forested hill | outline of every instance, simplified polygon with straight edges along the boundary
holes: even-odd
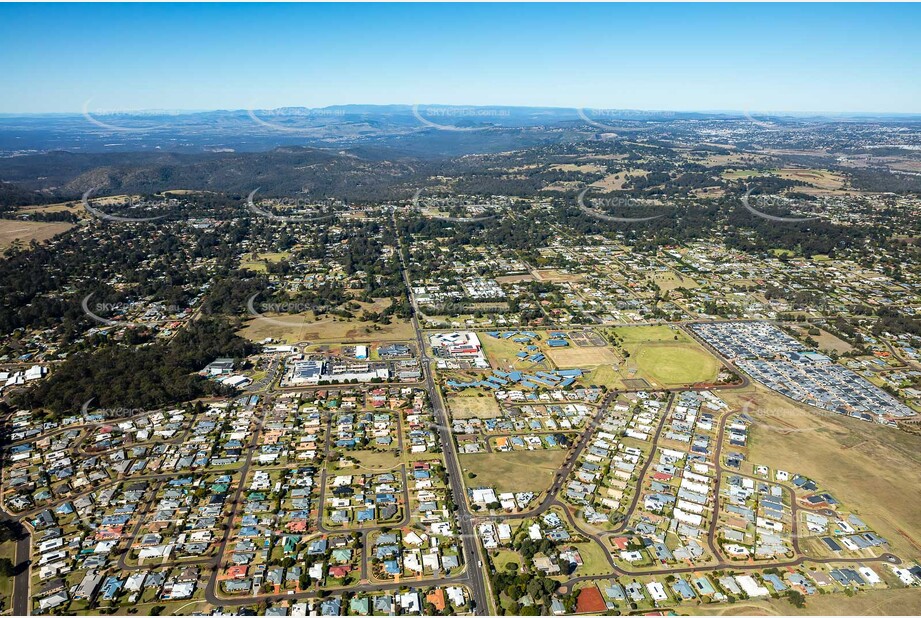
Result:
[[[20,193],[43,189],[61,198],[72,199],[92,188],[100,188],[100,192],[152,193],[170,189],[210,190],[243,194],[260,187],[277,195],[302,195],[314,198],[334,197],[353,200],[378,199],[399,179],[412,177],[419,164],[358,157],[350,154],[300,147],[285,147],[262,153],[207,153],[203,154],[147,153],[100,154],[60,152],[0,159],[0,178],[15,184]]]
[[[92,399],[92,408],[152,409],[211,394],[224,393],[219,385],[196,375],[206,364],[218,357],[243,358],[255,351],[255,345],[235,335],[230,325],[221,319],[208,319],[193,322],[170,340],[145,346],[126,347],[104,343],[94,351],[75,354],[56,367],[46,380],[18,394],[14,404],[22,408],[48,410],[54,417],[78,412],[83,404]]]

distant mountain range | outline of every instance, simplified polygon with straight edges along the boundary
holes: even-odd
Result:
[[[454,156],[478,152],[495,152],[512,147],[523,147],[582,138],[593,132],[627,131],[657,123],[681,121],[806,123],[847,120],[874,121],[917,119],[921,116],[864,114],[834,115],[796,114],[767,115],[738,112],[686,112],[499,106],[401,105],[363,105],[357,104],[314,108],[290,107],[268,110],[248,110],[189,112],[147,111],[97,114],[90,109],[74,114],[0,115],[0,157],[61,150],[76,152],[191,152],[263,151],[291,145],[331,148],[360,146],[386,149],[389,156]]]

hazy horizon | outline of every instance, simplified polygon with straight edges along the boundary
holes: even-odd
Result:
[[[921,116],[921,111],[910,111],[904,112],[885,110],[874,111],[858,110],[845,110],[835,111],[829,110],[759,109],[735,109],[637,108],[609,106],[596,106],[560,105],[550,106],[531,104],[512,104],[492,103],[476,104],[433,102],[429,103],[379,103],[350,102],[346,103],[334,103],[322,106],[288,105],[273,107],[253,107],[249,108],[223,107],[192,109],[139,108],[135,109],[111,109],[96,111],[91,107],[86,109],[40,112],[0,112],[0,117],[37,116],[82,116],[88,113],[92,115],[150,115],[157,114],[174,115],[220,113],[244,113],[249,111],[318,110],[349,107],[384,108],[402,108],[410,111],[417,106],[421,112],[426,108],[475,109],[542,109],[560,111],[572,111],[575,115],[579,111],[601,110],[613,112],[636,112],[650,114],[662,113],[681,114],[721,114],[742,116],[746,114],[783,115],[799,117]]]

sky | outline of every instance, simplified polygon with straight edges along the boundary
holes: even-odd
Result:
[[[117,4],[0,4],[0,113],[105,112],[136,110],[265,109],[288,106],[318,107],[347,103],[382,104],[510,105],[690,111],[921,112],[921,4],[863,4],[463,4]]]

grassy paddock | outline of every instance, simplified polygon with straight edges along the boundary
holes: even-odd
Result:
[[[70,229],[73,225],[62,222],[41,222],[0,219],[0,250],[4,250],[17,242],[22,245],[27,245],[33,240],[40,243],[48,240],[57,235]]]
[[[464,471],[464,482],[471,487],[489,486],[495,488],[498,492],[527,491],[539,492],[547,490],[555,474],[565,459],[566,450],[542,450],[540,451],[517,451],[506,453],[488,453],[459,455],[460,463]],[[468,471],[477,475],[473,480],[467,477]]]

